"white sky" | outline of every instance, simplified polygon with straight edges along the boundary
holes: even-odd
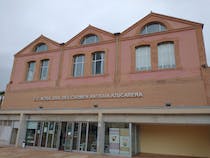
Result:
[[[103,29],[112,33],[121,32],[148,14],[152,11],[156,13],[167,15],[197,22],[205,24],[203,31],[208,64],[210,64],[210,0],[130,0],[63,0],[0,0],[0,90],[5,90],[6,85],[9,81],[11,71],[13,63],[13,55],[23,48],[42,34],[60,43],[66,42],[85,28],[90,24],[96,27]]]

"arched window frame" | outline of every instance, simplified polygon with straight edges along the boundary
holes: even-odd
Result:
[[[142,27],[141,31],[140,32],[141,35],[150,34],[154,33],[159,32],[167,31],[167,29],[166,25],[160,22],[151,22],[149,23],[148,23]],[[148,30],[151,29],[153,28],[151,27],[156,27],[154,28],[152,29],[154,30]]]
[[[99,41],[99,37],[95,34],[88,34],[86,35],[81,39],[80,44],[83,45],[92,44],[100,42]]]
[[[39,53],[39,52],[43,52],[48,50],[48,47],[46,43],[39,43],[35,46],[34,51],[34,52]]]

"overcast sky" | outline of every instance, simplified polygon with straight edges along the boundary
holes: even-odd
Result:
[[[152,11],[157,13],[185,19],[205,24],[203,31],[208,64],[210,65],[210,0],[134,0],[60,0],[0,0],[0,90],[5,90],[6,85],[9,81],[11,71],[13,63],[13,55],[42,34],[60,43],[65,42],[72,38],[90,24],[97,27],[113,33],[117,32],[121,32],[148,14]]]

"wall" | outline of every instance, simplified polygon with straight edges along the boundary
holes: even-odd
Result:
[[[167,103],[171,103],[172,106],[205,106],[209,105],[207,99],[210,93],[206,94],[210,86],[205,86],[201,70],[201,62],[200,60],[202,53],[199,48],[202,42],[197,40],[202,37],[202,31],[198,34],[198,29],[201,29],[201,26],[195,26],[191,23],[186,26],[186,22],[172,18],[164,17],[165,21],[170,26],[168,31],[145,35],[139,35],[139,28],[135,28],[136,32],[128,32],[129,36],[125,36],[125,32],[118,36],[90,27],[62,46],[58,46],[49,51],[36,54],[29,52],[33,49],[26,49],[26,53],[20,54],[15,56],[14,68],[11,77],[11,81],[7,88],[5,96],[5,100],[2,109],[36,109],[40,107],[47,108],[92,108],[95,104],[102,108],[111,107],[129,107],[152,106],[163,106]],[[141,98],[127,98],[91,99],[64,101],[48,101],[34,102],[33,97],[52,96],[87,95],[92,94],[100,94],[120,92],[137,92],[142,92],[144,96]],[[175,46],[176,68],[160,70],[157,66],[157,44],[164,41],[174,41]],[[42,81],[39,80],[39,73],[35,73],[35,80],[30,82],[25,82],[26,74],[27,62],[32,60],[39,61],[45,58],[50,58],[49,72],[49,76],[48,80]],[[152,49],[151,51],[152,65],[153,69],[151,71],[137,72],[135,69],[135,47],[142,44],[150,44]],[[97,51],[105,51],[105,72],[101,75],[92,76],[91,71],[91,53]],[[73,56],[77,54],[85,54],[85,68],[83,77],[72,77],[73,63]],[[89,33],[95,33],[103,40],[98,43],[87,45],[80,45],[80,41],[83,36]],[[39,63],[36,68],[39,70]]]
[[[167,80],[160,82],[156,81],[138,82],[134,82],[131,84],[126,85],[114,86],[111,84],[97,84],[93,86],[71,86],[64,88],[52,88],[27,90],[23,91],[19,91],[7,92],[4,103],[1,109],[36,109],[41,106],[44,108],[52,108],[56,109],[67,108],[93,108],[93,105],[98,105],[99,108],[111,108],[130,107],[153,106],[162,106],[164,107],[166,103],[171,103],[172,106],[199,106],[207,105],[204,91],[204,87],[203,82],[198,79],[179,80],[175,79],[173,80]],[[52,96],[80,95],[113,93],[115,92],[142,92],[144,97],[138,98],[118,98],[96,99],[80,99],[76,100],[56,101],[34,101],[33,97]]]
[[[10,139],[11,135],[12,127],[6,126],[0,126],[0,145],[9,145],[10,143]]]
[[[210,155],[210,126],[193,126],[185,125],[181,126],[177,125],[171,126],[173,125],[140,125],[140,149],[141,153],[167,154],[172,155],[184,155],[188,156],[209,157]]]

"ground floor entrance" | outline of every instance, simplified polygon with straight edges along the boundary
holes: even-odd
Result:
[[[96,152],[97,150],[97,130],[98,126],[97,123],[93,122],[61,122],[61,128],[60,139],[59,150],[70,151],[81,151]]]
[[[68,114],[55,113],[47,114],[44,113],[40,114],[21,114],[19,120],[15,117],[8,116],[1,118],[5,120],[0,122],[0,143],[5,141],[9,144],[15,144],[20,147],[26,145],[27,148],[38,148],[71,152],[84,152],[112,155],[117,155],[131,157],[135,155],[150,154],[170,155],[179,156],[210,157],[210,119],[209,115],[177,115],[171,114],[163,115],[157,114],[153,115],[145,114],[112,114],[113,110],[109,113],[105,114],[100,113],[96,114],[80,114],[78,110],[78,113]],[[6,121],[6,117],[10,119],[10,121]]]
[[[95,122],[70,122],[64,121],[66,122],[44,121],[28,121],[27,123],[26,138],[26,145],[28,146],[32,146],[46,148],[53,148],[66,151],[77,151],[92,152],[96,152],[97,150],[97,140],[98,124]]]

